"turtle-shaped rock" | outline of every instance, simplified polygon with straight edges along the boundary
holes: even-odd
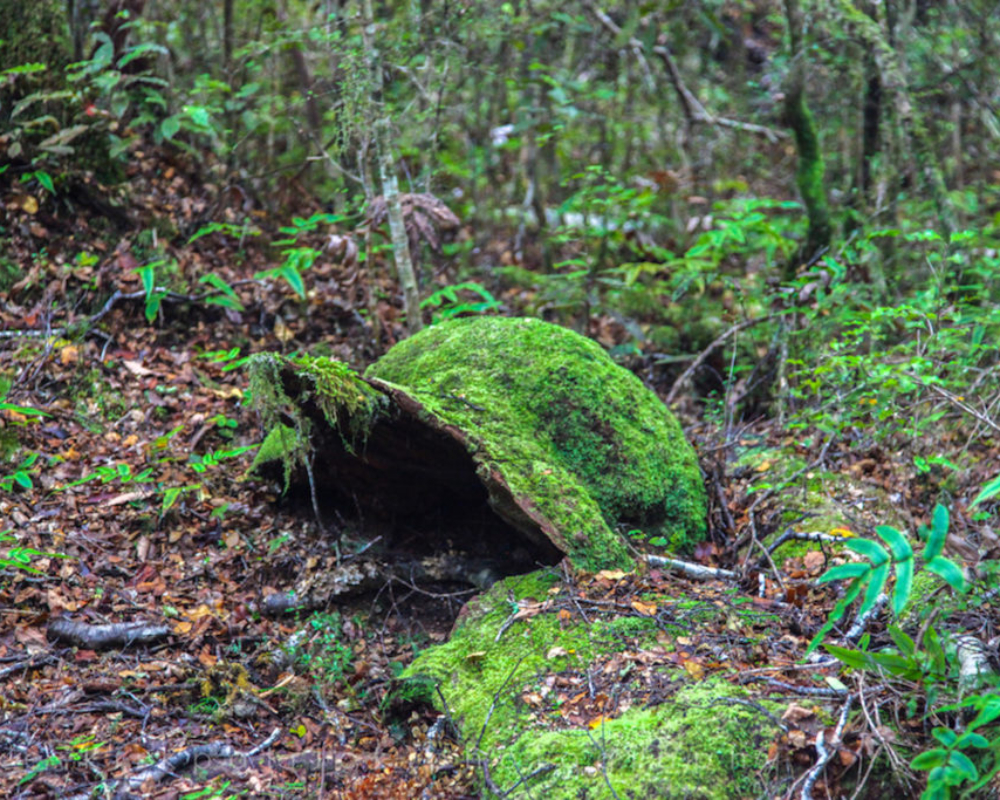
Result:
[[[315,482],[322,496],[338,495],[346,508],[353,503],[413,531],[445,527],[450,545],[465,537],[494,541],[498,528],[518,534],[535,548],[532,558],[551,562],[566,553],[577,566],[593,569],[627,566],[631,561],[622,535],[635,528],[650,538],[662,537],[677,552],[704,538],[706,524],[705,496],[696,457],[672,414],[634,374],[614,363],[598,344],[565,328],[530,318],[476,317],[439,323],[398,344],[360,376],[327,359],[301,359],[289,363],[269,355],[253,364],[251,387],[275,429],[258,454],[257,464],[280,455],[315,453]],[[280,427],[275,409],[285,412]]]

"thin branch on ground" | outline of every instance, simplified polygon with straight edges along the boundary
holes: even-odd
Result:
[[[846,724],[851,705],[851,696],[848,696],[841,711],[840,717],[829,742],[825,741],[825,729],[818,732],[814,743],[819,757],[816,763],[807,774],[802,789],[801,800],[812,800],[812,790],[816,782],[830,760],[840,747],[844,728]]]

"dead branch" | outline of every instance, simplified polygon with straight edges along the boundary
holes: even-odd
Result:
[[[276,728],[261,744],[249,750],[241,751],[231,745],[223,743],[212,743],[194,746],[173,754],[127,778],[126,784],[131,791],[139,790],[146,781],[151,780],[155,783],[159,783],[185,769],[201,761],[210,759],[251,758],[271,746],[279,738],[280,730]]]
[[[60,617],[50,622],[47,629],[47,637],[50,642],[59,642],[90,650],[98,650],[153,643],[169,635],[170,627],[166,625],[140,622],[101,624],[91,624]]]

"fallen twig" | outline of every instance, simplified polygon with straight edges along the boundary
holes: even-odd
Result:
[[[801,800],[812,800],[812,789],[826,765],[839,748],[851,705],[851,696],[848,696],[843,707],[832,737],[828,745],[825,739],[825,730],[821,730],[817,733],[815,745],[819,757],[816,763],[807,774],[802,789]]]
[[[60,617],[50,622],[47,629],[47,639],[52,642],[60,642],[91,650],[98,650],[152,643],[166,637],[171,632],[168,625],[139,622],[103,624],[91,624],[75,621]]]
[[[681,572],[688,577],[701,580],[722,579],[738,579],[738,574],[734,571],[718,568],[707,567],[666,557],[648,554],[644,556],[645,561],[652,566],[663,567]]]
[[[141,770],[126,779],[126,783],[129,789],[134,791],[140,789],[146,781],[151,780],[155,783],[160,783],[177,772],[187,768],[200,761],[210,759],[225,759],[237,757],[248,758],[255,756],[272,745],[280,736],[280,729],[275,728],[263,742],[250,750],[242,751],[229,744],[221,743],[212,743],[193,746],[162,759],[154,765]]]

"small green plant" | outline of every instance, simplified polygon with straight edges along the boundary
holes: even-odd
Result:
[[[486,288],[475,282],[464,282],[444,287],[436,291],[421,302],[421,308],[432,308],[432,322],[434,323],[465,315],[476,315],[498,310],[501,305]],[[464,299],[462,295],[474,295],[477,299]]]
[[[0,570],[12,569],[36,574],[40,574],[40,570],[31,565],[33,561],[40,558],[69,558],[64,554],[52,553],[19,546],[13,546],[5,552],[0,552]],[[12,535],[12,529],[0,532],[0,545],[18,542],[17,538]]]
[[[914,572],[914,550],[903,533],[889,526],[878,526],[875,531],[889,549],[874,541],[863,539],[848,539],[843,545],[868,559],[870,563],[854,562],[833,567],[819,578],[820,582],[851,579],[844,595],[835,606],[828,620],[812,640],[806,652],[812,652],[832,628],[844,615],[850,604],[865,590],[858,616],[863,616],[872,609],[883,591],[894,567],[896,580],[892,600],[892,609],[897,615],[901,613],[910,597]],[[949,523],[948,510],[939,503],[934,509],[931,526],[923,526],[920,532],[926,540],[923,556],[925,563],[924,568],[942,578],[957,592],[966,592],[966,581],[961,569],[956,563],[941,555],[946,539]]]
[[[279,230],[289,238],[274,241],[274,245],[286,248],[282,252],[284,262],[278,267],[256,273],[254,279],[271,278],[282,278],[293,288],[300,298],[305,299],[306,293],[302,272],[310,268],[319,256],[320,251],[312,247],[299,245],[298,239],[301,235],[313,232],[322,225],[333,225],[344,218],[326,213],[315,213],[309,219],[294,217],[292,225],[283,227]]]
[[[334,682],[345,677],[351,668],[354,658],[353,648],[345,641],[341,615],[337,612],[316,612],[309,618],[306,627],[310,634],[308,646],[297,648],[297,659],[299,664],[308,669],[325,682]]]
[[[29,491],[34,488],[32,478],[32,469],[38,458],[38,453],[30,453],[18,464],[13,473],[0,477],[0,490],[10,492],[17,486]]]

